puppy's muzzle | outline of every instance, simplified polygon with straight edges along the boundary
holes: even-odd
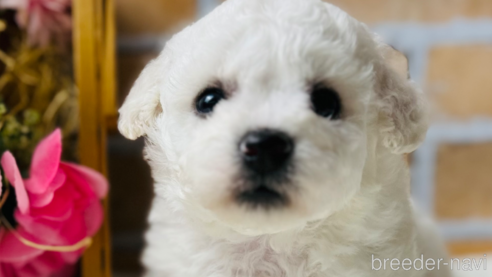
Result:
[[[244,174],[243,174],[245,186],[241,188],[237,198],[239,202],[246,203],[255,207],[260,206],[265,207],[285,205],[287,201],[287,197],[280,192],[281,188],[288,180],[288,172],[289,164],[294,152],[294,142],[292,138],[284,132],[268,129],[260,130],[249,132],[243,137],[239,145],[239,150],[243,165]]]

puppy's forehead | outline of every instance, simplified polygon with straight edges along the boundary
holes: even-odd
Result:
[[[344,67],[341,63],[350,61],[353,65],[358,60],[354,58],[360,47],[360,24],[338,8],[318,0],[228,0],[218,8],[201,20],[174,37],[167,46],[174,57],[180,57],[172,64],[181,66],[173,72],[192,79],[200,86],[214,78],[223,81],[241,81],[251,84],[260,84],[264,81],[282,78],[284,82],[298,83],[307,80],[326,79],[320,73],[330,75],[329,71]]]

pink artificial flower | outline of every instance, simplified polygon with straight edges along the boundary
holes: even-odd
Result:
[[[14,216],[18,224],[16,230],[23,238],[38,244],[54,246],[68,246],[76,244],[85,238],[93,236],[101,226],[103,219],[103,209],[100,201],[107,193],[108,185],[106,179],[101,175],[93,170],[86,167],[60,161],[62,148],[60,130],[56,130],[38,144],[34,152],[31,164],[29,179],[22,179],[14,158],[10,152],[5,152],[2,157],[1,163],[5,176],[15,190],[18,205]],[[77,261],[82,253],[83,249],[72,252],[52,252],[30,247],[24,244],[11,232],[4,228],[0,228],[0,277],[45,277],[52,276],[61,270],[66,272],[67,266],[72,265]]]
[[[22,28],[27,29],[28,37],[28,41],[30,45],[39,46],[46,46],[54,39],[58,42],[62,42],[70,38],[69,34],[72,25],[69,10],[71,4],[71,0],[0,0],[0,8],[17,10],[16,18],[17,24]]]

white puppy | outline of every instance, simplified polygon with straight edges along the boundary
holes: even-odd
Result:
[[[319,0],[228,0],[209,15],[172,38],[161,54],[144,69],[120,111],[119,130],[130,139],[147,136],[145,155],[152,169],[156,194],[149,218],[150,226],[146,239],[148,244],[143,257],[148,276],[191,277],[237,277],[433,276],[449,276],[442,263],[439,270],[391,269],[389,261],[378,271],[379,260],[398,259],[434,258],[436,263],[444,254],[433,232],[424,226],[414,212],[409,194],[409,175],[403,154],[415,150],[424,137],[427,127],[423,97],[407,79],[392,68],[388,59],[394,50],[379,42],[367,27],[337,8]]]

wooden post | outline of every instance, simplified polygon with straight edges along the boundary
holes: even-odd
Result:
[[[116,115],[115,86],[115,51],[114,4],[112,0],[73,0],[73,31],[74,63],[76,83],[79,91],[80,123],[79,136],[79,154],[81,163],[94,169],[106,174],[106,118]],[[83,277],[111,277],[109,221],[107,198],[104,202],[105,212],[105,219],[100,231],[93,238],[93,244],[85,252],[82,260],[81,267]]]

